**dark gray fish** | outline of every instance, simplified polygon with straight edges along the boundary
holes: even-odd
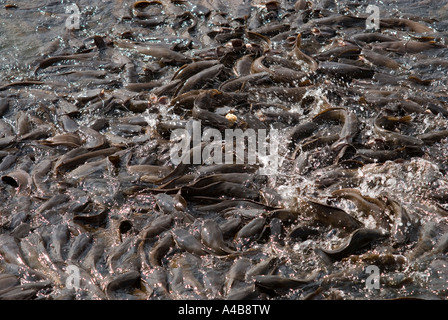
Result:
[[[169,215],[161,215],[157,217],[141,230],[139,236],[141,240],[145,241],[149,241],[156,237],[158,235],[169,229],[173,223],[173,218],[172,216],[168,214]]]
[[[105,146],[107,142],[105,137],[104,136],[104,135],[93,129],[89,127],[84,126],[80,126],[78,130],[78,134],[83,138],[84,142],[83,147],[87,149],[97,149]]]
[[[163,236],[156,242],[152,248],[149,253],[149,264],[153,267],[162,266],[162,259],[175,244],[173,237],[171,233],[168,233]],[[142,260],[146,262],[146,259]]]
[[[240,229],[235,236],[235,240],[242,239],[249,239],[254,240],[258,238],[261,234],[262,231],[265,226],[266,220],[266,218],[262,217],[258,217],[249,222]]]
[[[396,244],[401,245],[411,242],[413,242],[417,240],[418,231],[419,227],[419,223],[413,219],[411,217],[403,205],[396,201],[389,198],[387,200],[387,205],[391,210],[394,217],[394,220],[392,232],[392,237]]]
[[[227,295],[226,299],[229,300],[247,300],[256,299],[259,295],[260,293],[257,286],[254,284],[251,284],[243,286],[232,289],[230,293]]]
[[[61,223],[53,228],[51,236],[51,240],[50,253],[54,258],[54,262],[61,262],[65,261],[66,245],[69,242],[70,234],[67,224]]]
[[[118,273],[136,270],[140,269],[141,263],[140,258],[138,254],[138,246],[140,242],[139,238],[133,237],[128,237],[122,241],[119,245],[111,249],[108,253],[106,261],[110,271],[114,273]]]
[[[199,256],[203,256],[208,254],[211,252],[203,246],[199,240],[194,237],[191,233],[186,230],[179,228],[171,231],[173,238],[178,247],[188,252]]]
[[[389,217],[386,213],[386,207],[385,203],[377,199],[372,198],[362,195],[358,189],[344,188],[332,192],[332,195],[338,197],[347,199],[353,202],[356,206],[359,212],[367,216],[372,216],[375,220],[378,226],[387,230],[390,228],[391,219]]]
[[[248,269],[250,270],[247,271],[245,276],[248,281],[255,277],[259,275],[264,275],[271,274],[275,271],[276,267],[280,260],[276,257],[270,257],[266,259],[260,259],[262,260]]]
[[[77,224],[88,227],[88,226],[93,227],[97,227],[105,224],[106,222],[106,218],[107,218],[109,214],[109,210],[107,209],[100,209],[95,212],[86,214],[84,214],[78,213],[74,215],[72,221]]]
[[[176,93],[176,96],[180,95],[191,90],[202,89],[208,82],[212,81],[223,71],[224,67],[222,64],[216,64],[212,66],[202,70],[196,73],[187,79]]]
[[[274,290],[296,289],[309,283],[311,280],[292,278],[279,275],[256,275],[255,278],[255,285],[264,288]]]
[[[430,145],[440,141],[440,140],[444,139],[448,137],[448,130],[438,130],[436,131],[430,132],[422,134],[417,136],[417,138],[421,139],[425,144]]]
[[[266,84],[271,82],[270,74],[267,72],[258,72],[256,73],[252,73],[248,75],[242,75],[242,76],[224,81],[219,87],[219,90],[226,92],[246,91],[252,85],[254,85],[266,83]]]
[[[36,209],[36,214],[42,214],[44,211],[57,208],[61,205],[63,204],[67,204],[70,198],[68,195],[64,194],[58,194],[53,196]]]
[[[47,139],[40,142],[41,143],[45,145],[52,146],[66,146],[72,148],[80,148],[83,143],[79,135],[75,133],[72,133],[68,132],[70,133],[65,133],[51,137]]]
[[[25,171],[20,169],[18,169],[2,176],[1,179],[4,183],[9,185],[15,188],[18,188],[18,190],[25,191],[30,190],[30,189],[32,182],[31,177],[28,172]]]
[[[224,239],[228,239],[233,238],[240,228],[242,223],[242,219],[238,216],[232,218],[226,219],[226,221],[219,225],[220,228]]]
[[[129,272],[118,275],[114,277],[114,279],[109,282],[106,287],[106,295],[109,300],[125,299],[131,297],[119,291],[123,291],[138,287],[141,280],[140,272],[136,271],[129,271]]]
[[[2,160],[0,164],[0,172],[5,171],[11,167],[17,160],[17,156],[13,154],[7,154]]]
[[[300,213],[314,218],[317,222],[337,228],[341,228],[347,232],[351,232],[362,227],[363,224],[343,210],[336,207],[331,206],[324,204],[319,203],[311,200],[307,200],[302,203],[301,209],[303,212]]]
[[[356,135],[359,131],[359,120],[355,113],[348,111],[342,108],[331,108],[325,110],[321,112],[312,119],[318,123],[319,123],[323,120],[333,120],[341,122],[343,126],[339,134],[339,139],[331,145],[332,150],[339,151],[346,146],[351,144]]]
[[[101,265],[104,261],[105,257],[104,256],[107,251],[106,249],[107,247],[105,242],[103,238],[94,239],[91,247],[83,259],[81,263],[83,268],[84,269],[92,274],[99,273],[101,269]]]
[[[204,61],[199,61],[184,65],[175,72],[172,79],[173,80],[179,79],[183,81],[186,81],[193,76],[198,73],[204,70],[212,67],[218,64],[220,62],[217,60],[202,60]]]
[[[53,169],[55,173],[57,173],[63,170],[66,170],[82,164],[88,160],[94,158],[99,157],[103,157],[110,156],[120,150],[116,147],[112,147],[89,152],[86,148],[80,147],[64,154],[55,162]]]
[[[336,261],[342,259],[350,255],[367,246],[373,242],[385,239],[390,235],[379,229],[373,229],[361,228],[354,231],[344,242],[339,248],[333,250],[321,249],[329,258]]]
[[[1,275],[0,273],[0,295],[7,290],[16,286],[20,285],[20,283],[18,279],[15,275],[6,273],[2,273]]]
[[[394,52],[402,54],[407,54],[405,53],[413,54],[435,49],[439,49],[446,48],[446,45],[436,43],[432,42],[408,41],[395,41],[393,42],[384,42],[371,45],[373,49],[380,49]]]
[[[13,237],[9,235],[5,234],[0,234],[0,253],[5,260],[10,263],[20,266],[27,266],[25,260],[21,251],[17,240]]]
[[[151,272],[146,275],[142,275],[142,281],[143,285],[149,292],[149,297],[160,298],[169,298],[170,296],[168,281],[168,271],[164,268],[156,267]]]
[[[400,117],[400,118],[395,117],[391,117],[383,115],[378,115],[374,121],[374,129],[377,134],[383,138],[388,142],[400,146],[422,146],[424,142],[419,138],[406,135],[393,131],[393,127],[389,127],[400,123],[406,123],[410,121],[411,117],[409,116]]]
[[[362,49],[361,56],[377,66],[384,67],[386,67],[390,69],[395,70],[399,69],[401,67],[399,63],[395,60],[391,58],[384,54],[378,53],[372,50],[366,50]]]
[[[72,261],[76,262],[85,251],[91,244],[93,240],[91,235],[87,233],[83,233],[76,236],[70,245],[69,252],[68,250],[67,257],[67,261]]]
[[[50,174],[52,167],[53,162],[49,159],[44,159],[37,164],[31,171],[31,178],[34,186],[38,194],[44,196],[50,196],[51,193],[49,183],[50,178]]]
[[[15,131],[12,125],[5,121],[0,119],[0,137],[6,137],[15,135]]]
[[[224,255],[237,252],[233,250],[225,243],[222,231],[220,227],[216,221],[209,219],[207,219],[202,222],[201,229],[201,241],[209,248],[214,252],[219,255]]]
[[[194,187],[186,186],[181,188],[181,195],[187,198],[193,196],[207,196],[214,197],[225,196],[231,198],[237,198],[242,196],[247,199],[257,200],[259,197],[259,193],[249,188],[245,187],[240,184],[226,181],[218,181],[207,185],[202,187]]]
[[[9,102],[8,98],[0,98],[0,116],[2,116],[8,111],[9,107]]]
[[[17,141],[17,137],[15,136],[10,136],[6,137],[0,138],[0,149],[3,149],[11,145]]]
[[[352,65],[343,63],[335,62],[330,62],[327,61],[319,63],[318,71],[330,75],[338,77],[349,80],[354,79],[372,78],[374,75],[374,70],[369,68]]]
[[[240,286],[245,283],[246,273],[252,264],[250,260],[243,257],[236,260],[232,265],[227,273],[226,278],[224,285],[224,293],[227,295],[231,295],[234,291],[236,289]]]
[[[37,67],[34,72],[36,74],[41,70],[45,69],[54,64],[62,61],[75,60],[80,61],[89,59],[95,56],[98,53],[92,52],[88,52],[90,53],[82,53],[71,55],[59,56],[55,56],[47,58],[41,61]]]

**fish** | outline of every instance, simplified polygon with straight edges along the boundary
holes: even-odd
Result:
[[[380,200],[372,198],[365,196],[357,189],[344,188],[332,192],[332,195],[336,197],[341,198],[347,199],[354,202],[359,212],[368,216],[372,216],[376,222],[378,226],[386,230],[390,227],[391,220],[386,213],[386,204]]]
[[[383,240],[389,236],[389,234],[379,229],[360,228],[351,233],[349,237],[345,240],[343,244],[336,249],[332,250],[324,249],[319,249],[322,251],[334,261],[340,260],[352,254],[370,244],[375,241]]]
[[[378,115],[374,122],[374,129],[376,133],[390,143],[399,146],[421,146],[425,143],[419,138],[401,134],[391,130],[388,130],[385,126],[402,122],[408,122],[410,117],[400,118],[396,118]]]
[[[346,232],[351,232],[362,227],[363,226],[362,222],[353,217],[343,210],[336,207],[327,205],[322,203],[311,200],[301,200],[300,206],[300,210],[304,210],[297,213],[314,218],[317,222],[337,228],[340,228]],[[294,208],[294,211],[299,210],[299,208]]]
[[[168,234],[163,235],[154,245],[149,253],[149,262],[152,267],[155,267],[162,266],[162,262],[161,260],[164,256],[171,248],[175,246],[174,238],[173,237],[171,233],[166,233]],[[144,262],[147,259],[143,259]]]
[[[188,252],[196,255],[201,256],[207,255],[210,251],[203,246],[199,240],[194,237],[191,233],[183,229],[179,228],[171,231],[173,238],[177,246],[182,249]]]
[[[201,242],[209,248],[218,255],[224,255],[234,253],[236,253],[236,251],[232,249],[225,243],[223,234],[221,229],[217,222],[211,219],[207,219],[202,222],[201,227]]]
[[[219,64],[219,60],[201,60],[203,61],[198,61],[190,63],[191,64],[186,64],[179,68],[177,70],[174,74],[171,80],[174,80],[179,79],[183,81],[186,81],[193,76],[200,72],[204,70],[212,67]],[[192,90],[187,90],[190,91]]]
[[[267,219],[263,217],[259,217],[254,219],[246,224],[239,230],[235,236],[235,240],[241,239],[256,240],[260,235],[262,231],[265,226],[266,220]]]
[[[442,49],[447,46],[433,42],[424,42],[414,41],[402,41],[384,42],[371,45],[373,49],[379,49],[393,52],[401,54],[407,54],[405,53],[412,54],[419,53],[430,50]]]
[[[0,116],[3,116],[9,109],[9,100],[6,98],[1,97],[0,100]]]
[[[390,58],[385,54],[379,53],[372,50],[364,50],[364,48],[361,52],[360,57],[367,60],[371,63],[377,66],[384,67],[394,70],[397,70],[401,68],[400,64],[395,60],[391,58]]]
[[[32,182],[30,174],[24,170],[20,169],[18,169],[1,176],[1,179],[4,183],[16,188],[21,191],[30,191],[31,186]]]
[[[318,69],[319,65],[319,63],[312,57],[302,52],[301,48],[302,40],[302,36],[300,32],[296,37],[295,42],[292,51],[290,52],[290,56],[294,58],[304,62],[308,65],[310,72],[314,72]]]
[[[226,280],[225,281],[223,290],[225,294],[230,296],[241,283],[245,281],[246,273],[252,264],[250,260],[244,257],[241,257],[234,262],[230,268],[226,276]]]
[[[446,157],[448,106],[443,11],[422,5],[416,17],[414,8],[404,6],[399,18],[381,2],[377,4],[381,12],[378,29],[366,30],[373,15],[362,6],[344,1],[183,1],[119,1],[99,1],[96,10],[83,10],[79,30],[67,28],[62,34],[51,19],[43,24],[39,5],[6,4],[9,16],[22,13],[37,25],[35,34],[12,27],[6,28],[5,39],[13,39],[16,53],[0,71],[0,276],[0,299],[140,300],[207,299],[370,299],[376,290],[358,290],[371,279],[365,267],[372,264],[381,268],[381,288],[392,299],[419,293],[423,297],[445,298],[446,292],[440,273],[448,247]],[[251,164],[234,152],[233,163],[210,163],[213,153],[231,148],[222,138],[229,129],[236,133],[250,130],[261,135],[274,129],[278,132],[278,172],[264,176],[258,163]],[[207,133],[197,145],[194,140],[178,164],[170,153],[179,141],[170,137],[176,129],[192,131],[194,121],[201,121],[201,130]],[[46,9],[62,13],[61,3],[52,2]],[[220,133],[219,143],[213,145],[208,133]],[[22,50],[29,39],[36,50]],[[253,152],[250,138],[244,152]],[[202,164],[194,161],[197,154],[203,155]],[[89,25],[89,34],[79,32]]]
[[[337,152],[346,146],[351,144],[359,131],[359,122],[358,118],[355,113],[351,112],[347,112],[346,110],[337,108],[331,108],[325,110],[321,112],[312,119],[319,124],[323,119],[330,120],[334,120],[342,122],[343,126],[339,134],[339,139],[331,144],[331,149]]]
[[[373,69],[367,67],[363,67],[337,62],[326,61],[324,62],[320,62],[318,68],[315,72],[320,72],[326,74],[338,77],[338,78],[350,80],[353,79],[365,79],[372,78],[375,73]]]
[[[137,287],[141,280],[141,276],[139,272],[135,271],[130,271],[116,276],[107,284],[106,289],[106,293],[107,299],[111,300],[115,300],[119,299],[123,297],[123,295],[117,292],[117,291],[129,288]]]
[[[177,96],[182,94],[191,90],[200,89],[204,88],[209,81],[211,81],[219,75],[223,71],[224,67],[222,64],[216,64],[212,66],[198,72],[193,75],[185,80],[180,88],[176,91],[175,95]],[[179,78],[174,80],[180,80]]]
[[[308,281],[304,279],[300,279],[278,275],[256,275],[255,278],[255,285],[264,288],[274,290],[295,289],[300,287],[310,282]]]
[[[12,263],[19,266],[27,266],[25,260],[18,244],[17,240],[11,236],[3,233],[0,237],[0,252],[2,256],[8,263]]]
[[[434,30],[431,28],[420,22],[411,20],[411,19],[389,18],[382,18],[380,21],[380,27],[385,28],[396,28],[405,27],[409,29],[411,31],[417,33],[432,33]]]
[[[86,249],[90,246],[93,239],[90,235],[86,233],[81,233],[83,234],[80,234],[75,237],[70,245],[67,255],[67,260],[70,261],[77,261],[77,260]]]

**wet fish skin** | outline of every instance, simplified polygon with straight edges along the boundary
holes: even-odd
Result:
[[[361,228],[354,231],[339,248],[333,250],[319,249],[321,250],[334,261],[340,260],[373,242],[387,238],[390,235],[379,229],[373,229]]]
[[[9,107],[9,102],[8,98],[0,98],[0,116],[2,116],[8,111]]]
[[[309,283],[309,280],[306,280],[286,277],[279,275],[256,275],[255,278],[255,285],[264,288],[274,290],[290,289],[294,289]]]
[[[149,253],[149,264],[153,267],[157,267],[162,266],[162,262],[161,260],[164,256],[171,248],[175,246],[175,244],[173,236],[169,233],[161,237],[154,245]],[[147,259],[143,259],[144,262]]]
[[[384,54],[378,53],[372,50],[366,50],[362,49],[360,57],[367,59],[370,62],[378,66],[390,68],[389,69],[397,70],[401,67],[400,64],[393,59],[388,57]]]
[[[77,261],[77,260],[92,242],[92,238],[89,234],[85,233],[82,233],[74,238],[73,242],[70,244],[70,248],[67,254],[67,261]]]
[[[339,228],[347,232],[351,232],[362,227],[363,225],[361,222],[351,216],[343,210],[336,207],[330,206],[317,202],[310,200],[305,200],[301,206],[304,210],[304,214],[313,217],[317,221],[326,225],[330,225],[334,227]]]
[[[45,202],[36,210],[36,214],[41,214],[45,211],[57,207],[62,204],[66,204],[69,200],[69,196],[65,194],[56,194],[49,199]]]
[[[380,49],[394,52],[402,54],[407,54],[405,53],[413,54],[422,52],[435,49],[439,49],[446,48],[446,46],[441,44],[427,42],[411,41],[396,41],[392,42],[385,42],[372,45],[373,49]]]
[[[137,271],[130,271],[116,276],[115,275],[114,279],[109,282],[106,287],[106,295],[109,300],[115,300],[120,299],[120,295],[116,294],[116,291],[120,289],[137,286],[141,279],[141,274]]]
[[[25,171],[21,169],[17,169],[2,176],[1,178],[2,182],[12,186],[12,187],[17,188],[21,191],[30,191],[31,186],[32,182],[31,177],[28,172]]]
[[[386,205],[385,203],[377,199],[373,199],[362,195],[360,191],[357,189],[344,188],[332,192],[332,195],[338,197],[347,199],[355,203],[359,211],[366,215],[371,215],[375,220],[378,226],[387,230],[389,229],[391,221],[387,214],[385,213]]]
[[[7,262],[12,263],[19,266],[27,266],[25,262],[25,260],[18,244],[18,243],[15,238],[6,234],[1,234],[0,237],[0,252],[3,257]]]
[[[224,255],[237,252],[231,249],[224,241],[224,238],[221,230],[217,222],[211,219],[207,219],[202,222],[201,229],[201,240],[207,247],[211,249],[219,255]]]
[[[252,264],[250,260],[244,257],[238,259],[233,263],[228,272],[226,276],[226,280],[224,284],[224,290],[223,290],[226,295],[231,295],[238,286],[240,284],[245,282],[246,273]]]
[[[0,164],[0,173],[1,171],[5,171],[8,169],[16,162],[17,158],[17,156],[13,154],[7,154],[2,160],[2,161]]]
[[[199,72],[188,78],[176,93],[175,95],[177,96],[194,89],[202,89],[208,81],[211,81],[219,75],[223,71],[224,67],[222,64],[216,64]]]
[[[260,236],[261,232],[264,227],[266,222],[266,218],[262,217],[258,217],[249,222],[240,229],[235,236],[235,240],[242,239],[255,239],[259,236]]]
[[[391,119],[386,116],[378,115],[374,122],[374,129],[377,134],[385,139],[389,142],[399,146],[422,146],[423,142],[421,139],[414,137],[401,134],[385,128],[386,122],[388,124],[387,119]],[[398,118],[396,121],[392,119],[392,122],[397,123],[401,121]]]
[[[64,247],[69,241],[70,233],[67,225],[62,223],[53,228],[53,231],[51,241],[50,251],[54,256],[55,262],[61,262],[65,261],[64,253]]]
[[[318,71],[327,74],[347,79],[360,78],[358,79],[368,78],[372,78],[374,75],[374,70],[370,69],[371,68],[360,67],[352,65],[336,62],[330,62],[327,61],[319,63]]]
[[[214,66],[218,64],[220,62],[217,60],[202,60],[204,61],[199,61],[188,64],[186,64],[177,70],[174,74],[172,78],[172,80],[180,79],[183,81],[185,81],[194,75],[204,70]]]
[[[201,256],[207,255],[209,252],[201,243],[199,240],[194,237],[191,233],[186,230],[179,228],[171,231],[174,240],[177,245],[182,249],[188,252]]]

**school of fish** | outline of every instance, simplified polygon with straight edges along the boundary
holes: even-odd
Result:
[[[60,1],[17,2],[1,5],[0,16],[5,19],[57,17],[62,34],[22,54],[32,58],[27,72],[21,77],[17,69],[0,67],[0,300],[39,299],[61,300],[177,299],[298,299],[446,299],[448,295],[448,46],[448,4],[425,16],[407,13],[414,6],[404,6],[401,11],[387,10],[388,1],[382,1],[376,29],[367,27],[372,15],[359,1],[253,0],[170,0],[136,1],[79,1],[80,27],[68,29],[64,19],[71,19]],[[257,163],[173,164],[170,153],[176,141],[171,140],[173,130],[190,128],[195,121],[224,134],[227,129],[279,130],[278,173],[263,176]],[[103,8],[109,10],[105,20],[114,23],[99,32],[92,17]],[[367,267],[378,267],[376,289]],[[45,23],[40,23],[37,34],[45,34]],[[205,149],[210,140],[195,147]]]

